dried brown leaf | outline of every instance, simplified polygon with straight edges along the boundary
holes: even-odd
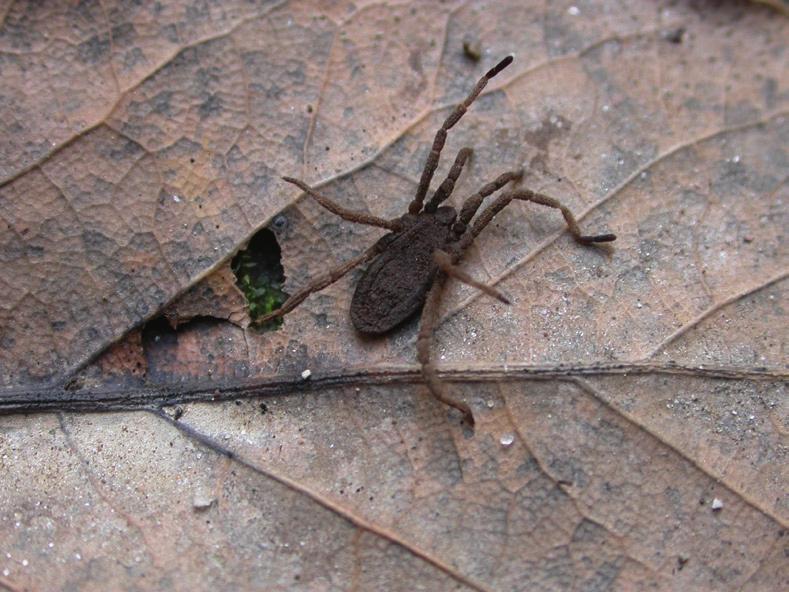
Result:
[[[139,5],[9,3],[0,10],[0,254],[0,410],[42,412],[0,416],[0,587],[12,589],[92,589],[529,590],[777,590],[787,586],[789,399],[786,395],[786,114],[785,21],[757,3],[329,3],[167,3]],[[494,283],[514,300],[507,308],[452,283],[433,349],[450,387],[473,407],[479,424],[473,434],[424,392],[414,358],[415,322],[377,342],[356,336],[347,316],[354,275],[307,300],[273,333],[199,319],[173,330],[148,321],[184,292],[207,292],[212,276],[255,231],[281,211],[278,233],[289,292],[369,246],[382,232],[341,222],[278,178],[299,175],[345,205],[385,217],[402,213],[413,191],[434,130],[486,67],[510,52],[517,57],[451,132],[438,178],[461,146],[474,147],[474,161],[458,182],[455,203],[504,170],[525,166],[526,184],[564,200],[590,229],[610,229],[620,237],[609,251],[577,247],[554,212],[514,205],[486,230],[463,264],[475,277]],[[83,414],[76,411],[160,407],[163,411]],[[219,310],[223,300],[209,295],[196,315]],[[480,46],[478,64],[463,53],[469,38]]]

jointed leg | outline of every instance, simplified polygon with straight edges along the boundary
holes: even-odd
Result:
[[[454,400],[448,393],[445,386],[439,378],[430,356],[430,346],[435,323],[438,316],[438,310],[446,278],[443,274],[439,275],[428,294],[422,313],[417,343],[417,355],[425,382],[434,397],[445,404],[458,409],[464,416],[469,425],[474,426],[474,418],[469,406],[463,402]]]
[[[261,324],[277,317],[283,316],[295,308],[311,294],[321,290],[335,282],[357,266],[369,260],[380,253],[379,245],[375,245],[355,258],[350,260],[320,276],[311,283],[292,295],[283,303],[281,307],[256,320],[256,323]]]
[[[454,265],[452,258],[449,254],[444,251],[439,250],[434,253],[434,260],[439,267],[446,275],[454,278],[461,282],[478,289],[484,293],[500,301],[505,304],[511,304],[510,300],[501,292],[490,286],[482,283],[474,279],[462,269]]]
[[[409,211],[412,215],[420,212],[431,181],[437,167],[441,151],[445,143],[448,131],[456,124],[485,87],[490,79],[495,76],[512,62],[512,56],[508,56],[491,69],[479,80],[474,88],[464,101],[458,105],[444,122],[442,126],[436,133],[432,147],[421,176],[420,182],[414,199],[409,206]]]
[[[328,198],[318,193],[301,180],[289,177],[283,177],[284,180],[297,186],[314,199],[323,207],[333,213],[349,221],[357,223],[380,227],[395,231],[401,229],[397,220],[387,220],[370,215],[362,212],[358,212],[346,209],[338,205]]]
[[[523,175],[523,169],[516,171],[506,172],[493,181],[483,186],[479,191],[468,198],[464,201],[458,220],[461,224],[460,230],[463,231],[466,225],[470,222],[485,198],[506,185],[507,183],[521,179]]]
[[[519,189],[505,194],[499,197],[489,206],[480,215],[475,221],[471,230],[473,237],[477,236],[492,220],[496,215],[514,199],[532,202],[558,209],[562,212],[570,232],[575,240],[582,244],[589,244],[614,241],[617,237],[613,234],[587,235],[581,234],[580,228],[571,211],[556,199],[525,189]]]
[[[459,151],[454,163],[447,177],[435,192],[424,209],[427,212],[435,212],[438,206],[450,196],[454,188],[455,183],[461,172],[466,162],[472,153],[471,148],[464,148]]]

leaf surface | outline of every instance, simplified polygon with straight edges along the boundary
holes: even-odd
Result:
[[[205,589],[414,590],[773,590],[786,586],[787,468],[786,303],[786,21],[768,8],[752,4],[554,3],[330,3],[171,3],[148,5],[8,3],[0,12],[0,254],[0,472],[0,586],[12,589]],[[344,206],[387,218],[402,214],[415,190],[435,130],[486,69],[511,52],[515,63],[495,78],[450,134],[434,187],[463,145],[475,151],[452,196],[455,204],[504,171],[525,168],[524,185],[563,200],[590,232],[616,232],[611,249],[576,246],[556,212],[528,204],[512,204],[486,229],[464,259],[465,270],[506,293],[514,303],[508,308],[452,282],[446,292],[432,353],[446,382],[474,409],[478,424],[473,434],[425,392],[415,360],[415,320],[381,341],[360,338],[346,313],[359,270],[303,302],[275,332],[247,327],[225,263],[273,218],[290,293],[371,245],[383,231],[339,221],[279,178],[298,175]],[[181,323],[175,330],[157,316],[167,312]],[[480,47],[479,63],[463,48]]]

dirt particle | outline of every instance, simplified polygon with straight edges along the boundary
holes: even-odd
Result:
[[[686,31],[684,27],[678,27],[678,28],[667,30],[662,33],[663,39],[671,43],[676,44],[681,44],[683,40]]]
[[[481,48],[480,43],[476,41],[464,40],[462,45],[463,51],[464,56],[468,59],[474,62],[478,62],[481,58]]]

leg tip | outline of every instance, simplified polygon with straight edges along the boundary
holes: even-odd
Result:
[[[294,185],[295,185],[303,190],[306,185],[304,182],[292,177],[286,176],[280,177],[285,181]]]
[[[611,233],[606,234],[587,236],[581,236],[578,241],[583,244],[590,244],[599,243],[612,242],[616,240],[616,235]]]
[[[511,64],[514,58],[511,54],[502,60],[495,66],[488,71],[486,75],[487,78],[491,78],[495,76],[505,68]]]
[[[250,322],[251,324],[258,327],[266,324],[272,321],[279,319],[283,319],[285,315],[282,305],[281,307],[266,314],[258,317]]]
[[[446,402],[456,409],[462,413],[461,424],[465,424],[473,429],[475,425],[475,420],[472,412],[470,407],[466,403],[462,402],[456,402],[454,401],[450,403]]]

